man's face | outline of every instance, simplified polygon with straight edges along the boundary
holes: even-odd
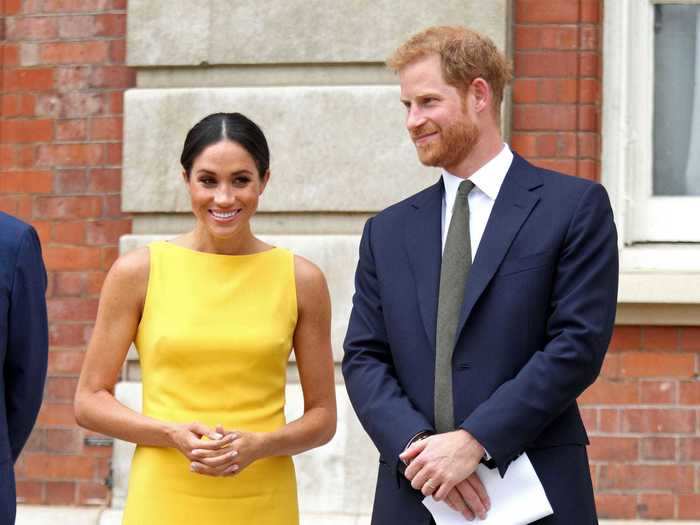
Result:
[[[463,93],[453,86],[446,83],[442,75],[440,57],[435,54],[418,59],[404,67],[399,73],[401,89],[401,99],[407,110],[406,127],[415,145],[420,161],[427,166],[435,166],[444,168],[450,172],[469,155],[479,137],[479,130],[469,112],[469,92]]]

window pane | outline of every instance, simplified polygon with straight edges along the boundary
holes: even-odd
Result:
[[[655,27],[654,124],[653,137],[654,149],[653,174],[655,195],[700,195],[700,77],[699,30],[700,5],[668,5],[655,5]]]

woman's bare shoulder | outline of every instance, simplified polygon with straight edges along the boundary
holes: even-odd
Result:
[[[117,286],[122,292],[130,290],[133,292],[144,292],[147,286],[150,268],[150,251],[148,247],[141,247],[128,252],[122,255],[115,261],[110,270],[105,284],[109,283]]]
[[[300,305],[312,305],[327,302],[329,294],[325,276],[319,267],[309,260],[299,255],[294,256],[295,277],[298,301]]]
[[[324,275],[318,266],[304,257],[295,254],[294,258],[295,276],[298,286],[307,287],[316,287],[321,285],[325,285],[325,279]]]

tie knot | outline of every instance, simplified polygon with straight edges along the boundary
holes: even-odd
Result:
[[[457,194],[459,196],[466,197],[469,193],[474,187],[474,183],[467,179],[460,183]]]

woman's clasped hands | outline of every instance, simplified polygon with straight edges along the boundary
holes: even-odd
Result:
[[[187,424],[176,425],[172,434],[172,438],[175,446],[190,462],[190,470],[195,473],[217,477],[234,475],[254,461],[262,457],[262,449],[263,439],[261,433],[236,431],[227,431],[220,424],[213,430],[205,425],[196,422]]]

